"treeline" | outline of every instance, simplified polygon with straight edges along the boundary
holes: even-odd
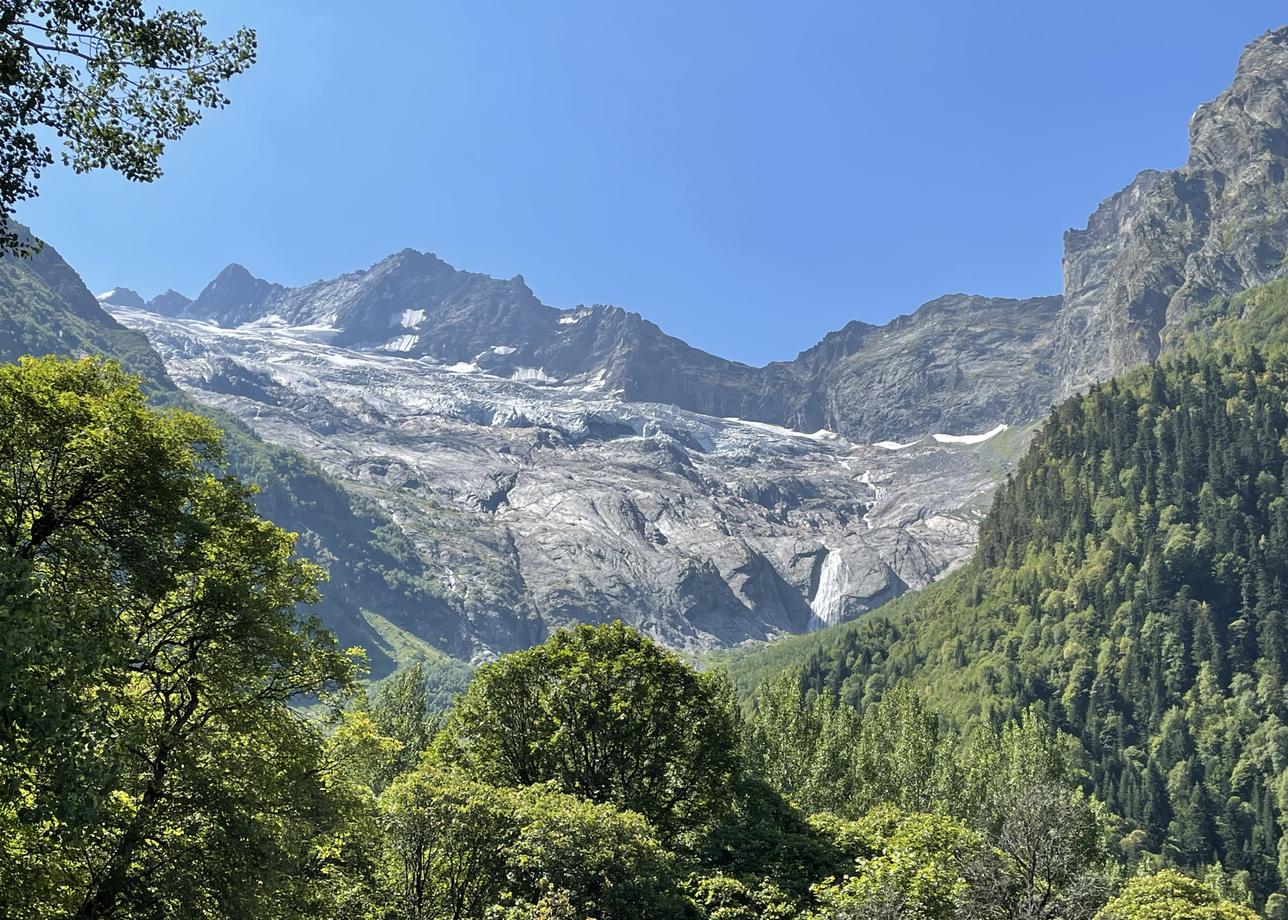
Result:
[[[752,716],[744,718],[722,673],[698,671],[620,624],[559,632],[543,645],[484,666],[448,713],[435,716],[424,672],[409,669],[368,698],[358,685],[359,662],[295,607],[316,597],[317,569],[293,556],[291,536],[253,514],[246,490],[222,473],[218,432],[194,415],[149,411],[134,379],[100,362],[29,359],[0,373],[0,916],[31,918],[366,918],[424,920],[859,918],[1253,918],[1242,889],[1217,872],[1199,881],[1135,860],[1144,873],[1124,876],[1112,815],[1086,792],[1069,744],[1032,713],[966,739],[946,729],[917,693],[897,688],[860,712],[803,689],[792,674],[763,686]]]
[[[1288,439],[1288,358],[1243,347],[1190,353],[1094,389],[1056,408],[1015,473],[999,491],[982,528],[978,556],[964,571],[864,622],[853,624],[813,649],[803,665],[805,686],[864,710],[905,679],[928,687],[956,724],[998,725],[1029,710],[1081,742],[1093,793],[1126,822],[1119,845],[1130,860],[1157,860],[1194,869],[1214,864],[1238,875],[1276,917],[1288,909],[1282,896],[1288,876],[1288,702],[1284,692],[1288,668]]]

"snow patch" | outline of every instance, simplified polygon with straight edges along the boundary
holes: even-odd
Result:
[[[783,437],[802,438],[817,441],[830,441],[841,440],[839,435],[827,429],[820,429],[812,433],[807,433],[776,425],[733,417],[724,417],[724,421],[751,427],[763,431]]]
[[[932,435],[935,441],[941,443],[973,445],[987,441],[1010,428],[1007,424],[1000,424],[986,433],[975,435],[952,435],[937,433]]]
[[[403,335],[394,338],[384,345],[383,348],[388,351],[403,352],[407,352],[411,350],[419,340],[419,335]]]
[[[512,346],[493,345],[490,349],[492,353],[503,356],[509,355],[515,353],[518,349]]]
[[[582,310],[572,314],[559,316],[558,323],[561,325],[571,325],[577,323],[590,314],[589,311]]]
[[[920,443],[920,439],[914,441],[905,443],[900,443],[895,441],[889,440],[874,442],[873,446],[891,451],[897,451],[905,449]]]
[[[403,328],[416,329],[426,319],[426,311],[423,309],[406,309],[392,319],[391,326],[399,326]]]

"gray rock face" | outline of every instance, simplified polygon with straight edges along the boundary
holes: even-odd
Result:
[[[1055,382],[1053,325],[1062,301],[1057,297],[1016,300],[949,294],[925,305],[911,315],[897,318],[885,326],[867,329],[860,344],[837,357],[821,354],[807,387],[821,394],[824,425],[857,437],[878,438],[890,431],[913,436],[930,431],[967,431],[999,421],[1017,422],[1039,419],[1051,405]],[[793,363],[809,366],[809,352]]]
[[[175,379],[194,397],[239,416],[267,439],[294,448],[382,507],[410,540],[459,626],[434,625],[432,634],[460,637],[449,652],[479,658],[532,644],[561,624],[622,618],[676,648],[695,651],[812,628],[855,616],[958,565],[972,550],[980,507],[1005,462],[1000,438],[977,444],[942,443],[932,438],[908,446],[859,444],[826,431],[807,434],[764,423],[703,415],[665,404],[625,401],[601,380],[554,383],[486,372],[474,363],[443,364],[403,352],[344,347],[344,332],[311,322],[293,327],[275,319],[232,328],[122,308],[117,319],[148,334]],[[395,623],[412,634],[429,635],[427,623]]]
[[[668,335],[641,316],[610,305],[559,310],[541,303],[520,277],[504,280],[457,270],[431,254],[406,249],[364,270],[297,288],[287,288],[256,279],[239,265],[230,266],[178,315],[211,321],[227,327],[273,318],[291,327],[316,326],[335,330],[334,344],[450,364],[469,363],[499,377],[595,386],[631,401],[666,403],[710,415],[763,421],[805,431],[829,428],[856,439],[917,437],[942,428],[969,429],[1001,419],[1036,418],[1050,403],[1051,330],[1060,298],[1010,300],[950,294],[882,327],[853,322],[794,359],[757,368],[711,355]]]
[[[1202,323],[1202,309],[1215,298],[1264,283],[1284,273],[1288,236],[1288,28],[1268,33],[1244,49],[1232,86],[1213,101],[1200,106],[1190,122],[1191,153],[1185,167],[1165,173],[1143,172],[1130,186],[1101,205],[1083,231],[1070,231],[1065,238],[1065,301],[1057,344],[1063,395],[1159,356],[1183,329]]]
[[[148,301],[145,307],[151,311],[163,315],[176,316],[185,312],[193,302],[190,298],[172,289],[167,290]]]

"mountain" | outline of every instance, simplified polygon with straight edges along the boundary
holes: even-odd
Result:
[[[542,303],[519,276],[504,280],[455,269],[434,255],[405,249],[364,270],[292,289],[257,278],[241,265],[229,265],[194,301],[177,313],[169,303],[153,311],[232,326],[276,317],[287,325],[335,329],[335,345],[451,363],[472,363],[496,375],[581,385],[593,383],[630,401],[666,403],[706,415],[744,418],[806,431],[829,429],[855,441],[906,440],[939,431],[976,429],[1004,419],[1015,425],[1038,421],[1054,401],[1156,357],[1204,317],[1208,303],[1282,275],[1288,250],[1288,125],[1288,28],[1255,40],[1242,54],[1231,88],[1197,110],[1190,124],[1190,155],[1184,167],[1170,171],[1147,170],[1093,211],[1085,228],[1065,233],[1063,296],[1010,300],[957,294],[939,298],[881,327],[855,321],[792,359],[754,368],[692,348],[637,314],[607,305],[559,310]]]
[[[110,303],[128,307],[141,308],[147,306],[144,298],[137,292],[129,288],[117,287],[96,296],[97,301],[105,304]]]
[[[816,628],[858,615],[911,588],[925,585],[969,555],[982,503],[1024,434],[999,425],[983,435],[944,434],[904,445],[855,443],[827,430],[807,433],[755,421],[702,415],[670,404],[627,401],[595,379],[574,383],[540,372],[488,372],[479,361],[448,363],[385,348],[344,347],[345,329],[323,325],[323,315],[292,313],[290,326],[278,310],[265,319],[231,328],[116,307],[114,315],[148,335],[183,388],[197,399],[241,419],[266,438],[310,457],[393,518],[408,544],[428,588],[458,613],[459,633],[433,641],[460,656],[480,657],[527,646],[564,624],[622,619],[676,648],[694,652]],[[403,628],[422,636],[427,623],[398,621]]]
[[[1240,59],[1232,85],[1213,101],[1200,106],[1190,121],[1190,154],[1185,166],[1168,172],[1146,171],[1096,210],[1085,229],[1065,233],[1064,304],[1058,320],[1057,348],[1061,396],[1157,357],[1173,344],[1183,330],[1202,320],[1203,309],[1214,299],[1265,283],[1288,270],[1288,185],[1288,29],[1278,29],[1249,44]]]
[[[559,309],[542,303],[520,275],[506,280],[457,269],[435,256],[407,248],[363,270],[295,288],[264,281],[239,264],[226,267],[191,303],[144,310],[125,302],[110,305],[121,320],[148,333],[185,391],[311,459],[390,516],[416,574],[406,581],[434,598],[432,615],[401,612],[389,622],[459,656],[480,657],[524,646],[562,623],[618,616],[679,648],[697,651],[807,629],[856,615],[950,570],[970,552],[982,499],[1052,402],[1162,353],[1224,316],[1230,294],[1280,273],[1288,240],[1282,111],[1288,79],[1288,29],[1253,42],[1242,56],[1232,86],[1192,119],[1190,160],[1178,171],[1145,171],[1065,237],[1064,295],[1014,300],[959,294],[943,296],[881,327],[855,321],[790,360],[755,368],[695,349],[637,314],[610,305]]]
[[[234,417],[194,402],[178,389],[144,334],[124,327],[109,315],[55,248],[45,243],[29,260],[0,256],[0,361],[15,361],[22,355],[108,356],[143,378],[150,397],[159,407],[178,407],[208,413],[225,431],[230,468],[238,477],[261,488],[256,500],[259,512],[300,535],[300,550],[326,568],[329,577],[317,612],[345,644],[360,644],[367,648],[374,675],[387,674],[401,658],[443,659],[433,645],[449,645],[459,630],[446,606],[432,595],[405,584],[390,586],[389,572],[397,571],[402,578],[414,578],[421,569],[407,557],[396,527],[372,505],[352,495],[317,466],[285,448],[264,442]],[[403,632],[372,610],[380,610],[386,617],[419,623],[416,636]],[[443,672],[444,680],[454,680],[454,665]]]
[[[151,311],[164,315],[177,315],[184,312],[191,304],[192,300],[186,296],[172,289],[167,290],[148,301],[145,307]],[[122,304],[127,307],[131,304]]]
[[[9,361],[25,353],[107,354],[145,377],[157,404],[201,408],[227,429],[233,472],[260,486],[259,511],[301,536],[300,549],[330,572],[319,615],[345,642],[367,646],[376,675],[409,656],[485,657],[541,641],[556,625],[621,617],[675,647],[696,651],[815,628],[857,615],[939,576],[969,555],[982,503],[1023,433],[994,432],[976,444],[957,441],[960,431],[896,449],[856,444],[824,430],[810,435],[762,423],[699,415],[670,405],[628,402],[596,385],[575,386],[487,373],[472,365],[445,366],[382,349],[368,351],[336,345],[340,331],[270,319],[232,329],[119,305],[120,291],[105,300],[167,355],[168,370],[145,336],[116,322],[50,245],[32,260],[0,259],[0,342]],[[220,285],[225,304],[234,302],[233,285]]]
[[[173,289],[169,289],[145,302],[142,296],[132,289],[117,287],[98,295],[96,299],[102,305],[106,307],[116,306],[147,310],[164,315],[172,316],[182,314],[192,303],[191,299]]]
[[[228,328],[271,318],[293,327],[310,326],[333,330],[335,345],[429,359],[440,364],[473,363],[492,375],[599,387],[630,401],[665,403],[707,415],[744,418],[811,432],[825,427],[855,440],[904,439],[943,430],[967,429],[1000,419],[1036,420],[1051,402],[1052,327],[1060,306],[1059,297],[1011,300],[958,295],[945,296],[883,327],[854,322],[792,360],[756,368],[703,352],[669,335],[639,315],[608,305],[560,310],[543,304],[520,277],[504,280],[456,269],[435,256],[408,248],[364,270],[292,289],[257,279],[240,265],[229,266],[178,316],[209,321]]]
[[[782,668],[799,669],[805,688],[835,695],[864,709],[901,680],[923,688],[960,724],[998,724],[1031,708],[1082,743],[1090,787],[1125,821],[1123,848],[1200,868],[1218,860],[1226,871],[1242,873],[1259,897],[1283,890],[1288,874],[1288,747],[1288,479],[1288,410],[1288,354],[1280,344],[1269,356],[1249,348],[1197,350],[1138,371],[1061,404],[1042,428],[981,526],[980,548],[971,563],[925,591],[910,594],[869,617],[730,662],[744,692],[762,676]],[[1282,319],[1288,312],[1288,289],[1281,285],[1248,298],[1255,311]]]

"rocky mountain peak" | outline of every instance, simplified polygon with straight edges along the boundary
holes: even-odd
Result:
[[[1057,338],[1060,397],[1159,356],[1213,299],[1268,282],[1285,271],[1288,243],[1288,28],[1265,34],[1245,49],[1230,88],[1196,110],[1190,125],[1191,151],[1185,167],[1167,172],[1143,171],[1129,186],[1100,205],[1084,229],[1065,233],[1065,297]]]
[[[140,309],[145,307],[145,302],[141,295],[132,289],[124,287],[115,287],[110,290],[98,295],[96,299],[101,303]]]
[[[269,300],[285,289],[281,286],[259,279],[240,263],[230,263],[206,286],[187,310],[189,314],[199,318],[212,320],[222,325],[234,326],[263,316],[262,308]]]
[[[192,299],[172,289],[167,290],[148,301],[145,308],[160,315],[175,316],[183,314],[193,303]]]
[[[1269,156],[1282,157],[1288,154],[1288,85],[1285,81],[1285,63],[1288,59],[1288,27],[1268,32],[1246,47],[1240,59],[1232,85],[1213,101],[1200,105],[1192,116],[1189,127],[1191,154],[1187,165],[1191,168],[1213,168],[1236,173],[1251,163]]]

